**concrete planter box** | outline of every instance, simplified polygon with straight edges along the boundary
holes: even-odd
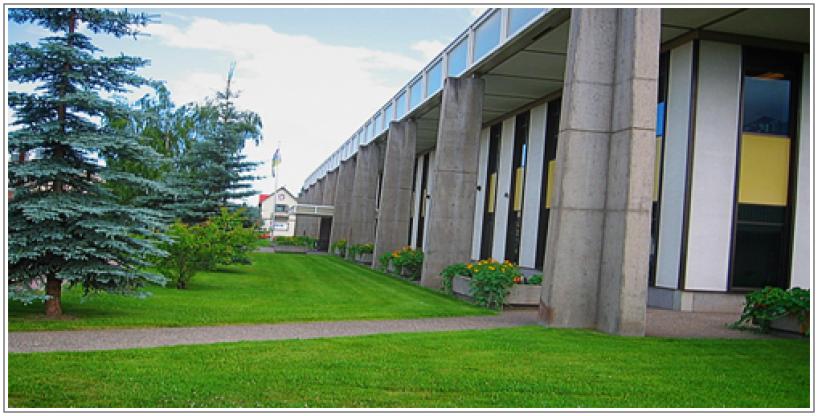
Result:
[[[310,249],[304,246],[280,245],[274,245],[273,248],[276,253],[293,253],[302,254],[307,253]]]
[[[361,264],[371,265],[373,260],[373,254],[371,253],[357,253],[355,257],[355,261]]]
[[[528,285],[514,284],[510,289],[510,291],[505,300],[504,304],[508,305],[523,306],[538,306],[542,287],[541,285]],[[453,292],[459,295],[467,297],[471,297],[470,290],[470,277],[456,276],[452,280],[452,288]]]
[[[809,316],[804,323],[803,330],[801,324],[796,316],[790,315],[771,322],[770,327],[775,330],[796,333],[801,334],[805,334],[805,331],[809,329]]]

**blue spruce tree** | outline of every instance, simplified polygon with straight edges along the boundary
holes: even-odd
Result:
[[[162,215],[154,209],[133,206],[111,191],[118,185],[126,185],[147,195],[160,189],[157,182],[130,171],[116,168],[124,164],[113,161],[131,161],[149,166],[161,162],[161,157],[131,134],[102,121],[126,118],[130,108],[108,97],[147,83],[135,71],[147,63],[144,59],[126,56],[106,57],[79,28],[97,34],[107,34],[119,38],[133,36],[150,21],[150,16],[119,11],[80,8],[9,9],[9,19],[14,22],[38,24],[54,34],[33,46],[25,42],[9,46],[9,81],[34,84],[34,92],[9,92],[8,100],[15,116],[9,132],[9,150],[19,156],[9,166],[9,184],[15,191],[8,210],[9,248],[8,280],[11,298],[24,301],[45,300],[45,315],[58,317],[62,312],[60,299],[63,285],[81,286],[86,294],[93,291],[136,293],[146,282],[163,283],[162,277],[144,271],[147,257],[163,254],[154,244],[164,222]]]

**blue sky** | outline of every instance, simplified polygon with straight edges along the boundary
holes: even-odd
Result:
[[[130,10],[159,15],[156,22],[144,30],[150,35],[134,40],[95,36],[94,41],[108,55],[123,53],[149,59],[151,64],[139,72],[143,75],[166,82],[177,105],[203,99],[222,87],[230,61],[237,61],[236,84],[242,94],[237,103],[240,107],[258,112],[264,123],[265,141],[258,147],[249,144],[246,151],[250,159],[265,162],[256,173],[267,177],[254,183],[259,192],[273,192],[274,181],[270,176],[269,160],[279,143],[283,160],[278,181],[296,193],[308,175],[438,52],[473,21],[481,10],[461,8],[156,8]],[[9,43],[25,41],[34,42],[47,33],[34,26],[9,24]],[[144,92],[130,94],[134,99]]]

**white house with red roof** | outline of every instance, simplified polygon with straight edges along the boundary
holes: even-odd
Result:
[[[296,197],[284,187],[281,187],[272,194],[260,194],[258,204],[263,223],[262,227],[269,232],[272,237],[279,236],[294,236],[296,218],[295,215],[290,213],[291,207],[297,204]]]

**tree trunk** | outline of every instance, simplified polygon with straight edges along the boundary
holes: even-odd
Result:
[[[177,280],[177,289],[186,289],[186,282],[187,281],[179,279],[181,280]]]
[[[46,316],[51,317],[58,317],[62,315],[61,302],[61,292],[62,280],[52,277],[48,277],[46,284],[46,294],[50,297],[45,301]]]

